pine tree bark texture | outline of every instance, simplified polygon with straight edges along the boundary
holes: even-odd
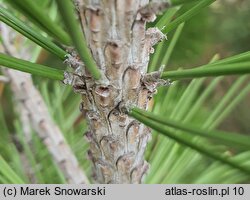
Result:
[[[149,167],[148,163],[144,159],[144,153],[147,143],[151,136],[150,130],[145,126],[127,115],[127,111],[134,106],[146,109],[150,99],[155,90],[157,83],[146,76],[150,53],[153,53],[153,45],[166,37],[156,28],[152,28],[146,29],[146,22],[153,21],[156,13],[166,8],[168,3],[157,2],[145,0],[78,0],[77,4],[79,16],[86,40],[95,61],[102,74],[101,80],[94,80],[83,67],[79,71],[79,67],[75,69],[73,85],[75,91],[80,92],[82,96],[82,101],[80,108],[88,120],[89,127],[89,131],[86,136],[90,143],[90,149],[87,154],[93,163],[93,171],[94,177],[97,183],[141,183],[143,177]]]

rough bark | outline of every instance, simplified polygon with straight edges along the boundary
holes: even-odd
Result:
[[[154,93],[157,82],[145,77],[149,60],[149,55],[154,52],[152,46],[166,37],[156,28],[150,28],[146,30],[145,26],[147,21],[153,21],[157,12],[167,7],[167,3],[148,2],[148,0],[80,0],[76,2],[78,8],[79,16],[90,50],[102,74],[102,78],[97,81],[92,79],[83,66],[69,58],[67,61],[76,70],[72,75],[66,74],[67,77],[66,82],[71,82],[76,92],[81,93],[83,99],[80,109],[88,120],[89,126],[89,131],[86,136],[90,143],[90,149],[87,154],[93,163],[93,169],[95,180],[99,183],[141,183],[142,179],[148,168],[148,164],[144,159],[144,153],[147,143],[151,136],[150,130],[142,124],[127,115],[127,111],[134,106],[146,109],[149,101]]]

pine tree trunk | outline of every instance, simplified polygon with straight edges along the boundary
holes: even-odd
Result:
[[[86,135],[90,143],[90,149],[88,154],[93,163],[94,167],[93,172],[97,183],[141,183],[142,179],[148,168],[148,164],[144,159],[144,153],[147,143],[151,136],[150,130],[142,124],[127,115],[127,110],[134,106],[146,109],[150,99],[155,89],[155,82],[148,82],[145,78],[145,76],[149,60],[149,54],[154,52],[152,46],[165,37],[157,28],[151,28],[146,31],[145,22],[154,20],[156,12],[167,6],[167,4],[159,3],[153,3],[149,4],[148,0],[82,0],[77,3],[80,18],[87,42],[98,67],[102,70],[102,79],[97,81],[88,76],[86,71],[75,80],[73,85],[75,89],[82,94],[82,103],[80,108],[88,120],[89,126],[89,131]]]

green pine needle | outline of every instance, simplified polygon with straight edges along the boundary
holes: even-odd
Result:
[[[211,66],[221,64],[231,64],[239,62],[245,62],[250,61],[250,51],[249,51],[239,54],[223,59],[207,65],[207,66]]]
[[[165,72],[162,73],[161,78],[166,79],[176,80],[179,79],[196,78],[201,77],[210,77],[226,75],[230,75],[249,74],[250,72],[250,62],[241,62],[243,63],[229,64],[221,64],[215,65],[215,64],[210,68],[199,67],[197,68],[182,70],[177,70]],[[218,66],[216,67],[213,66]]]
[[[0,53],[0,65],[2,65],[6,67],[18,70],[40,76],[57,80],[63,80],[64,78],[64,71],[46,66],[34,63],[20,59],[15,58],[4,54]]]
[[[164,29],[164,27],[168,25],[177,11],[178,11],[178,8],[174,7],[175,8],[171,8],[167,10],[156,24],[155,27],[159,28],[160,30],[163,29]]]
[[[99,79],[101,75],[99,69],[97,68],[95,63],[93,59],[85,41],[83,33],[76,19],[75,12],[75,10],[71,1],[65,0],[57,0],[57,2],[61,15],[70,35],[73,42],[80,56],[86,67],[95,79]]]
[[[170,129],[166,127],[159,123],[149,119],[146,117],[133,110],[131,110],[129,114],[133,117],[139,121],[155,130],[179,143],[199,152],[200,153],[205,155],[216,160],[228,165],[241,171],[245,173],[249,176],[250,174],[250,169],[247,167],[243,166],[238,163],[233,161],[232,159],[226,158],[222,155],[218,153],[214,152],[210,150],[203,144],[198,144],[188,140],[181,136],[173,133],[168,130]]]
[[[156,122],[160,123],[164,126],[168,126],[177,129],[187,132],[187,133],[211,139],[213,139],[218,142],[221,143],[229,145],[233,147],[242,149],[246,150],[250,150],[250,137],[248,136],[241,135],[237,133],[233,133],[220,131],[214,131],[216,130],[211,131],[207,129],[201,128],[185,123],[183,123],[179,121],[174,121],[158,115],[153,114],[137,108],[135,108],[132,110]]]
[[[155,52],[152,56],[152,59],[150,59],[150,63],[148,69],[149,72],[155,71],[159,65],[157,65],[159,61],[160,59],[161,61],[161,53],[164,49],[165,43],[166,45],[166,40],[164,40],[158,44],[155,50]],[[170,22],[172,18],[178,10],[176,7],[175,8],[171,8],[167,10],[157,23],[155,26],[156,27],[160,29],[160,30],[164,28],[164,26],[167,26]]]
[[[8,164],[3,158],[0,154],[0,175],[1,173],[3,177],[11,183],[14,184],[23,184],[25,183],[15,172]]]
[[[196,5],[186,12],[182,14],[182,15],[178,17],[162,30],[162,32],[166,34],[167,33],[176,28],[177,26],[193,17],[193,16],[197,14],[204,8],[208,6],[217,0],[200,0]]]
[[[42,35],[28,26],[23,22],[21,21],[6,9],[0,6],[0,21],[4,22],[5,23],[23,35],[31,40],[37,44],[50,52],[55,55],[59,57],[60,59],[65,60],[65,55],[68,53],[59,47],[47,38]]]
[[[59,25],[52,21],[48,15],[46,10],[40,8],[38,4],[33,0],[5,0],[14,7],[21,11],[23,15],[24,15],[41,28],[47,33],[64,44],[68,45],[72,44],[68,35]]]
[[[195,2],[200,0],[171,0],[171,5],[175,6],[183,4]]]
[[[177,28],[175,33],[172,39],[164,56],[162,59],[161,63],[166,66],[165,67],[164,69],[166,69],[166,67],[172,54],[178,40],[182,32],[183,28],[185,24],[186,23],[181,23],[183,24],[180,24]]]

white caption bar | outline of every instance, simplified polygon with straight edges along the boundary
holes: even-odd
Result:
[[[29,184],[25,185],[3,184],[0,187],[0,199],[16,199],[20,200],[25,199],[47,199],[45,200],[54,199],[65,199],[98,200],[147,200],[179,200],[183,199],[202,200],[227,199],[238,200],[236,199],[243,200],[250,199],[250,184],[226,185],[228,184],[212,185],[209,184],[205,185],[193,185],[189,184],[167,185],[54,185]]]

